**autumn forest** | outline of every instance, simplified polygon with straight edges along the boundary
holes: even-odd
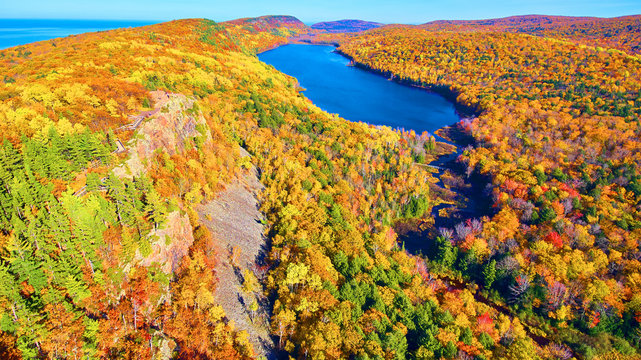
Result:
[[[222,22],[193,19],[70,36],[0,50],[0,359],[639,359],[641,352],[641,16],[598,18],[528,16],[476,21],[436,21],[419,25],[331,24],[331,31],[308,26],[291,16],[267,16]],[[258,60],[257,54],[290,43],[331,44],[355,66],[395,82],[440,94],[453,102],[463,115],[460,121],[428,134],[351,121],[322,110],[308,99],[297,80]]]

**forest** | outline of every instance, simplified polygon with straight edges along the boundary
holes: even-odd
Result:
[[[291,16],[271,16],[218,23],[203,19],[180,20],[142,27],[83,34],[0,50],[0,290],[0,358],[12,359],[55,358],[262,359],[247,332],[234,324],[214,297],[219,281],[217,266],[228,254],[198,213],[230,184],[256,166],[264,190],[258,195],[268,247],[264,258],[242,273],[243,290],[256,301],[247,307],[254,314],[259,302],[279,356],[304,359],[635,359],[641,350],[641,172],[640,167],[641,63],[624,21],[639,25],[638,17],[616,22],[580,21],[571,29],[560,20],[540,30],[521,30],[528,26],[454,24],[386,26],[359,33],[319,34]],[[436,228],[431,209],[450,200],[434,189],[438,179],[428,164],[452,150],[430,135],[347,121],[321,110],[303,95],[296,80],[259,61],[255,53],[288,43],[288,37],[317,33],[315,40],[337,42],[339,51],[361,66],[396,80],[449,94],[478,115],[452,127],[473,140],[458,159],[467,176],[478,174],[490,178],[491,215],[464,221],[450,228]],[[397,231],[400,223],[424,228],[428,246],[423,253],[409,253]],[[619,29],[617,37],[604,36],[610,29]]]
[[[579,17],[533,15],[515,16],[499,19],[477,20],[464,21],[460,20],[446,21],[441,20],[426,23],[421,26],[426,29],[439,31],[500,32],[522,33],[551,38],[563,39],[582,44],[620,50],[632,54],[639,54],[641,50],[639,43],[641,34],[638,30],[640,19],[639,15],[624,16],[611,18]]]
[[[640,60],[634,55],[562,40],[514,33],[461,29],[459,24],[444,24],[441,30],[426,30],[421,27],[387,27],[357,36],[339,38],[340,50],[360,65],[401,81],[437,90],[446,89],[455,94],[458,102],[474,108],[479,115],[476,119],[457,124],[458,129],[474,138],[474,146],[469,146],[458,159],[467,169],[467,174],[480,173],[491,177],[494,216],[462,222],[453,228],[439,229],[433,247],[425,254],[435,270],[480,287],[483,294],[504,307],[549,338],[581,357],[590,358],[615,349],[620,354],[635,354],[639,345],[639,322],[638,295],[640,220],[639,162]]]

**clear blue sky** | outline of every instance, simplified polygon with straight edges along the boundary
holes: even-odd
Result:
[[[206,17],[217,21],[271,14],[293,15],[307,23],[325,20],[352,18],[390,23],[420,23],[441,19],[480,19],[502,17],[513,15],[535,14],[608,17],[637,14],[641,13],[641,0],[460,0],[403,0],[391,1],[369,0],[248,0],[103,0],[0,0],[0,18],[30,18],[164,20],[195,17]]]

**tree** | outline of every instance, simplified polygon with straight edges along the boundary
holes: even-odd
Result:
[[[436,239],[437,257],[438,261],[446,268],[452,268],[457,258],[457,249],[453,247],[452,243],[447,239],[439,235]]]
[[[448,359],[452,359],[458,354],[458,350],[455,344],[451,341],[449,341],[443,350],[443,357],[447,358]]]
[[[166,218],[166,206],[164,202],[160,197],[158,193],[153,189],[152,189],[146,193],[146,201],[145,210],[148,217],[150,221],[154,224],[155,228],[164,223]]]
[[[496,261],[493,259],[485,265],[482,272],[484,284],[488,289],[492,287],[492,285],[496,279]]]
[[[275,330],[275,331],[279,338],[279,348],[283,348],[283,341],[284,337],[288,332],[296,323],[296,314],[292,311],[287,309],[283,309],[275,313],[272,319],[271,323]]]

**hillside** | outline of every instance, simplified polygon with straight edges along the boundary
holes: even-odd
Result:
[[[523,33],[572,41],[587,45],[618,49],[633,54],[641,54],[641,15],[637,15],[611,18],[581,17],[534,15],[525,15],[494,19],[461,21],[463,20],[444,20],[425,23],[421,27],[431,31],[458,31],[473,32],[486,31]]]
[[[430,194],[431,173],[413,162],[429,162],[439,154],[422,144],[434,142],[428,137],[351,123],[321,111],[297,92],[296,81],[259,62],[252,53],[287,42],[285,38],[308,30],[291,18],[266,17],[222,23],[199,19],[182,20],[138,28],[85,34],[12,48],[0,52],[0,124],[3,140],[0,159],[0,245],[3,249],[0,270],[0,349],[4,358],[252,358],[261,352],[279,350],[295,355],[347,357],[364,352],[374,355],[417,352],[428,333],[419,332],[404,341],[405,327],[418,321],[414,313],[441,312],[438,302],[447,291],[435,293],[423,274],[415,272],[415,259],[399,247],[391,224],[400,219],[420,218],[441,200]],[[231,240],[220,223],[230,190],[252,165],[259,169],[263,190],[245,201],[243,207],[259,202],[268,239],[250,235],[243,241],[266,241],[231,250],[237,264],[224,260]],[[222,307],[216,289],[219,282],[237,289],[238,304]],[[276,349],[263,350],[250,335],[262,328],[271,331]],[[224,275],[231,264],[238,279],[230,286]],[[257,248],[265,252],[264,259],[250,264]],[[350,291],[368,291],[365,302]],[[362,327],[379,337],[368,341]],[[238,214],[255,213],[256,209],[238,208]],[[405,313],[396,312],[397,302],[405,304]],[[384,322],[372,329],[373,315]],[[445,325],[428,317],[419,321]],[[241,156],[240,145],[251,155]],[[446,351],[440,346],[431,351]]]
[[[570,20],[556,17],[509,18],[489,24],[436,23],[424,26],[387,26],[356,33],[322,33],[314,40],[340,43],[339,50],[359,66],[402,82],[441,92],[478,114],[438,133],[449,139],[465,138],[454,171],[438,171],[429,165],[439,158],[454,158],[452,146],[437,142],[434,136],[351,122],[321,110],[301,93],[298,81],[259,61],[255,54],[315,31],[291,16],[266,16],[219,23],[204,19],[188,19],[141,27],[72,36],[0,50],[0,357],[8,359],[60,358],[147,359],[246,359],[278,356],[305,359],[636,359],[641,349],[641,123],[641,67],[639,58],[611,48],[592,47],[585,32],[571,30],[575,40],[560,40],[550,29],[591,29],[598,44],[608,44],[608,31],[639,18]],[[491,206],[486,215],[439,228],[433,215],[441,205],[466,206],[451,202],[451,186],[485,178]],[[425,253],[410,253],[398,231],[409,229],[425,243]],[[613,48],[623,48],[623,39],[635,33],[634,25],[614,37]],[[520,33],[529,28],[544,27],[543,37]]]
[[[307,26],[297,18],[292,16],[278,15],[277,16],[271,15],[254,18],[244,18],[228,21],[227,24],[242,25],[251,25],[255,30],[262,31],[274,31],[280,28],[294,29],[300,31],[307,31]]]
[[[523,15],[521,16],[513,16],[502,18],[478,20],[438,20],[425,23],[420,26],[427,28],[436,28],[451,25],[461,27],[473,28],[476,30],[480,30],[484,28],[495,28],[510,29],[523,28],[531,26],[539,26],[555,24],[571,24],[582,23],[587,21],[604,20],[599,18],[589,17],[554,16],[540,15]]]
[[[640,276],[641,194],[638,181],[641,177],[640,103],[641,66],[638,59],[620,52],[510,32],[484,31],[426,31],[419,27],[383,27],[360,35],[335,38],[343,52],[359,66],[424,87],[454,92],[459,103],[474,107],[481,116],[458,124],[457,130],[475,138],[474,145],[467,148],[459,159],[468,175],[479,174],[491,178],[494,216],[463,222],[449,229],[440,229],[426,236],[435,238],[435,245],[426,254],[434,270],[462,278],[485,289],[476,296],[487,296],[506,311],[515,314],[535,333],[547,335],[547,342],[536,340],[528,346],[532,353],[542,346],[552,358],[597,358],[620,352],[636,359],[639,343],[639,284],[636,279]],[[526,351],[517,358],[537,358]]]
[[[282,26],[278,19],[264,17],[253,23],[219,24],[206,20],[183,20],[139,28],[84,34],[0,51],[2,77],[0,123],[2,130],[2,207],[0,243],[4,249],[0,271],[3,352],[24,358],[49,357],[60,354],[70,357],[168,357],[178,346],[183,356],[232,357],[243,358],[253,356],[254,350],[243,333],[226,320],[222,308],[213,301],[216,283],[217,241],[200,221],[195,206],[213,198],[240,170],[238,145],[230,128],[219,120],[233,113],[219,96],[237,96],[227,89],[240,91],[238,74],[245,73],[247,68],[257,68],[251,75],[260,78],[260,64],[244,53],[286,42],[283,37],[300,30]],[[257,31],[255,25],[270,31]]]
[[[311,29],[320,30],[326,32],[334,33],[351,32],[358,32],[367,30],[379,27],[385,24],[373,22],[360,20],[346,19],[347,20],[342,20],[326,22],[321,22],[311,25]]]

